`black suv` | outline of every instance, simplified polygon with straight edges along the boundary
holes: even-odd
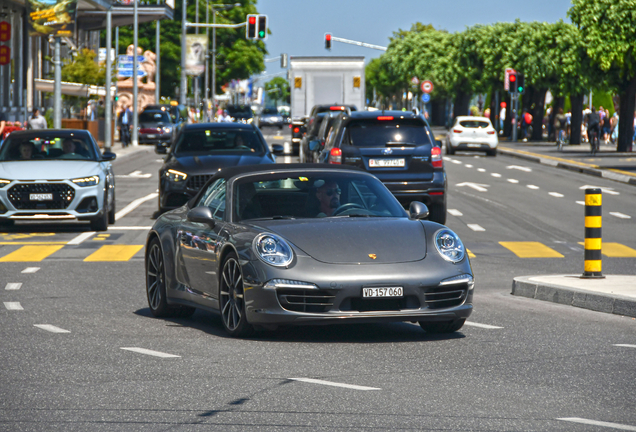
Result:
[[[307,134],[311,136],[310,140],[315,139],[315,135],[325,114],[329,112],[350,112],[358,110],[355,105],[337,105],[331,104],[329,105],[314,105],[308,117],[304,118],[301,120],[294,120],[291,125],[292,131],[292,144],[293,154],[299,154],[299,149],[302,141]]]
[[[371,112],[355,112],[339,116],[335,121],[332,132],[319,156],[319,162],[326,163],[351,165],[364,169],[379,178],[406,208],[411,201],[423,201],[430,210],[429,220],[444,224],[446,220],[446,197],[447,181],[442,159],[440,143],[435,140],[429,125],[423,117],[410,112],[394,111],[375,111]]]

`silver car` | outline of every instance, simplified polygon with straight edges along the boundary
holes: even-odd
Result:
[[[111,162],[117,157],[114,153],[106,152],[102,154],[91,134],[84,130],[47,130],[14,131],[4,142],[0,150],[0,225],[10,225],[17,220],[77,220],[90,222],[92,231],[105,231],[109,224],[115,223],[115,181]]]

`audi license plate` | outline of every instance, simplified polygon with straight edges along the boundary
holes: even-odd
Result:
[[[152,139],[156,138],[156,135],[152,134],[148,134],[147,137],[148,139]]]
[[[386,297],[403,297],[403,287],[380,287],[376,288],[363,288],[363,298]]]
[[[53,194],[51,193],[45,193],[33,194],[33,193],[29,195],[30,202],[31,201],[49,201],[53,200]]]
[[[405,158],[400,158],[398,159],[369,159],[369,167],[373,168],[378,167],[405,167]]]

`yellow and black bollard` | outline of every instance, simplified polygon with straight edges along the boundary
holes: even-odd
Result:
[[[584,271],[581,278],[605,278],[602,274],[602,257],[601,253],[602,245],[602,191],[598,188],[589,188],[585,190],[585,216]]]

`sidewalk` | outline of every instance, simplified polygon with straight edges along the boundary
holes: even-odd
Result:
[[[113,145],[110,150],[112,152],[116,154],[118,159],[127,155],[141,151],[145,149],[150,149],[154,150],[154,146],[146,145],[142,145],[134,146],[130,145],[127,147],[122,147],[121,143],[117,141],[113,143]],[[105,148],[101,148],[102,152],[105,151]]]

